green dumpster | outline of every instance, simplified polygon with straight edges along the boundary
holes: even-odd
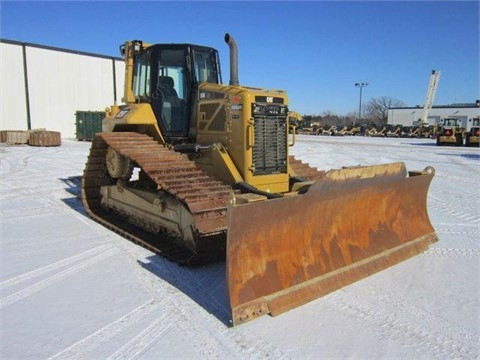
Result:
[[[105,111],[76,111],[75,115],[76,119],[76,139],[89,141],[93,140],[95,134],[102,131],[102,121],[105,117]]]

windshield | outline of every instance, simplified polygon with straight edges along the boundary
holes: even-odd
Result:
[[[452,119],[446,118],[448,119],[444,119],[444,126],[456,126],[457,124],[457,119]]]

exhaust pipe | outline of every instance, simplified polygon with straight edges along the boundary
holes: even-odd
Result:
[[[226,33],[224,38],[230,49],[230,80],[229,84],[235,86],[239,86],[238,73],[238,50],[237,45],[234,39],[229,35],[231,34]]]

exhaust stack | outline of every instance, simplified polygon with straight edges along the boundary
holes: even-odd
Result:
[[[239,85],[238,74],[238,50],[236,42],[230,34],[226,33],[224,38],[230,49],[230,80],[229,84],[234,86],[238,86]]]

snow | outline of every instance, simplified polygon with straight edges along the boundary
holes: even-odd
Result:
[[[276,317],[265,316],[237,327],[232,327],[226,295],[225,264],[220,263],[193,269],[176,265],[124,239],[88,218],[78,197],[80,180],[91,143],[67,140],[59,147],[0,146],[1,188],[0,358],[5,359],[154,359],[162,358],[215,359],[420,358],[452,358],[471,359],[480,357],[480,262],[480,154],[478,148],[436,147],[434,140],[381,138],[308,136],[298,136],[292,154],[321,169],[404,161],[408,170],[422,170],[427,166],[435,167],[436,173],[428,195],[429,215],[440,240],[424,253],[351,285]]]

